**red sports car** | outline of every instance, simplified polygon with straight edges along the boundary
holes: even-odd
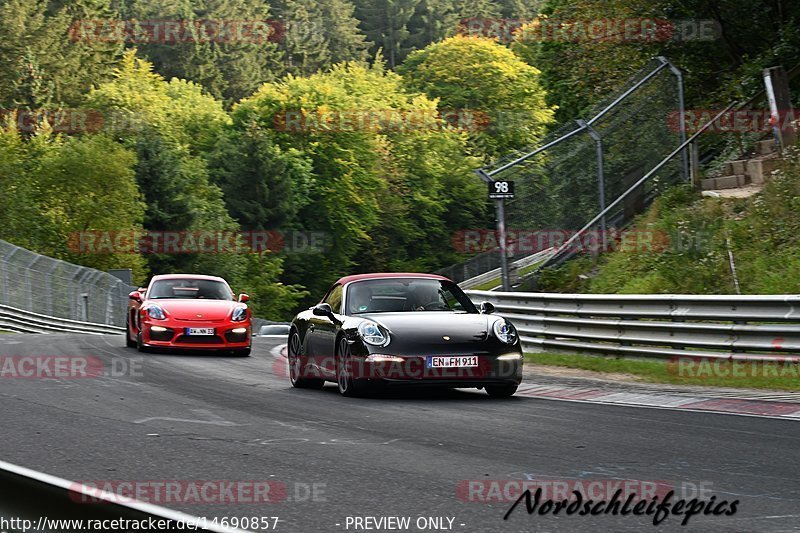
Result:
[[[198,275],[172,274],[153,277],[148,287],[130,293],[129,311],[126,322],[127,328],[126,343],[127,347],[137,347],[139,351],[145,351],[149,348],[168,349],[193,349],[227,351],[246,357],[251,353],[251,312],[245,302],[250,298],[245,294],[240,294],[237,298],[225,280],[218,277]]]

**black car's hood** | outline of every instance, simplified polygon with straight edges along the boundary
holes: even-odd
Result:
[[[387,330],[391,337],[391,344],[408,346],[415,345],[425,345],[431,348],[437,347],[448,352],[448,347],[457,350],[462,349],[467,345],[472,345],[485,342],[489,334],[489,329],[493,321],[500,318],[492,315],[459,313],[440,311],[411,311],[409,312],[383,313],[369,313],[357,316],[375,321]]]

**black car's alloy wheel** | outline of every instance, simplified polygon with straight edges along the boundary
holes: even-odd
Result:
[[[324,380],[311,378],[302,377],[306,372],[305,368],[300,357],[301,347],[300,338],[298,332],[294,331],[291,335],[287,349],[287,357],[289,366],[290,380],[293,386],[297,388],[304,388],[319,389],[324,386]]]
[[[341,395],[347,397],[352,397],[360,395],[363,391],[363,388],[359,382],[353,378],[352,371],[352,352],[350,346],[345,338],[340,338],[336,360],[336,369],[337,385]]]

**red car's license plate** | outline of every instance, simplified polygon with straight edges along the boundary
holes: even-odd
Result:
[[[194,336],[211,336],[215,335],[215,328],[185,328],[185,335]]]
[[[466,367],[478,367],[478,356],[428,356],[426,363],[427,368],[452,368],[457,367],[461,368]]]

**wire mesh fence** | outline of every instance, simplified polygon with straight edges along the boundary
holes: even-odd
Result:
[[[0,304],[6,305],[46,315],[101,324],[124,326],[128,298],[128,294],[136,288],[105,272],[76,265],[41,255],[0,240]]]
[[[684,116],[683,87],[681,74],[665,58],[657,58],[643,68],[619,91],[594,107],[586,120],[577,120],[563,124],[548,135],[536,146],[512,154],[480,171],[492,179],[515,181],[516,199],[505,201],[506,223],[509,231],[508,254],[512,261],[552,246],[583,227],[679,146],[687,135],[680,118]],[[674,158],[653,178],[639,187],[592,229],[597,242],[626,225],[637,215],[664,189],[682,180],[688,180],[688,156]],[[494,247],[463,263],[440,271],[455,276],[459,282],[498,267],[500,263],[499,251]],[[514,238],[523,235],[536,235],[536,244],[524,246]]]

